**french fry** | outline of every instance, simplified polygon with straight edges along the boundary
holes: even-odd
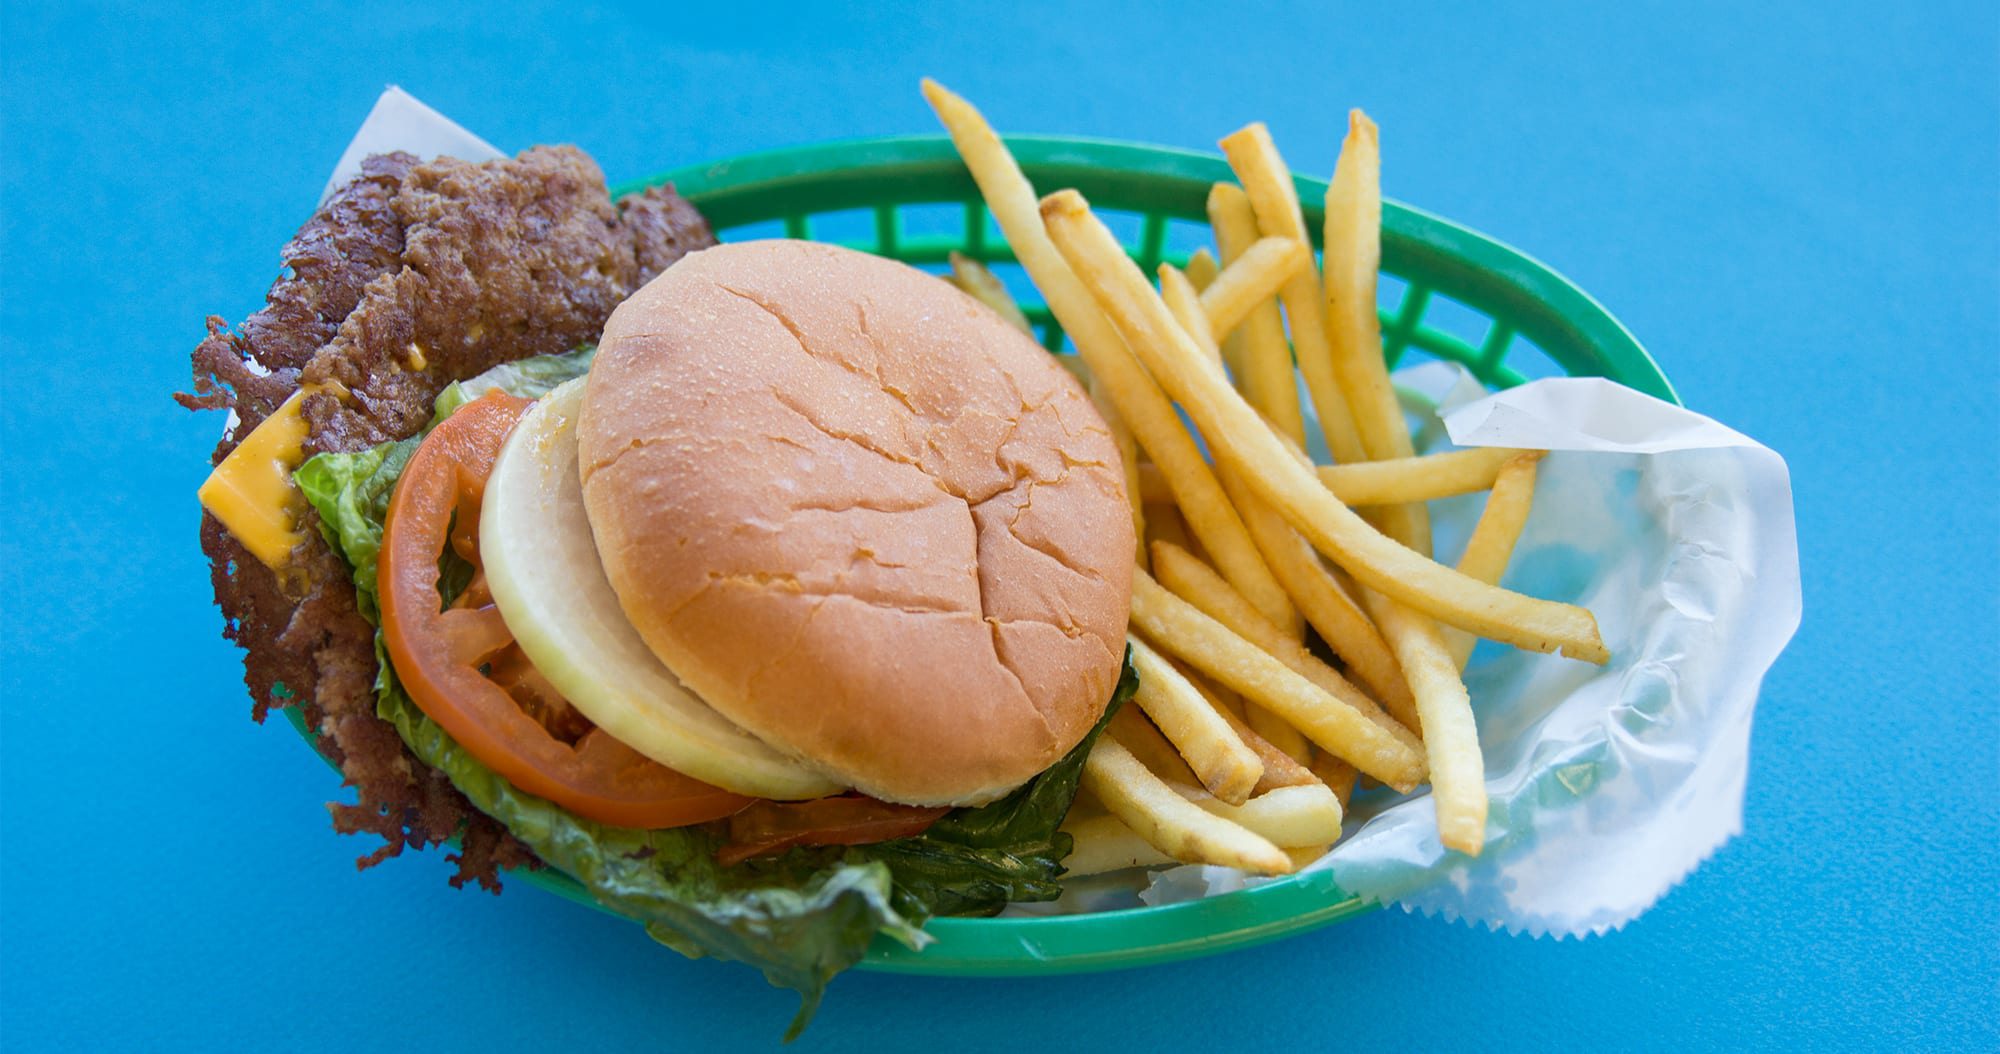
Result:
[[[1435,500],[1490,489],[1504,466],[1518,456],[1537,452],[1501,447],[1485,447],[1342,465],[1313,466],[1323,484],[1346,505],[1360,507]],[[1145,462],[1138,469],[1138,485],[1145,502],[1172,502],[1172,495],[1157,467]]]
[[[1401,457],[1333,466],[1316,466],[1321,481],[1344,503],[1353,506],[1375,506],[1434,500],[1491,488],[1502,467],[1513,458],[1527,452],[1510,448],[1472,448],[1419,456]]]
[[[1184,270],[1197,291],[1205,291],[1219,275],[1221,268],[1214,256],[1207,248],[1201,248],[1191,255]]]
[[[1136,708],[1128,707],[1115,714],[1107,728],[1108,734],[1120,742],[1151,771],[1168,781],[1192,784],[1200,784],[1192,770],[1174,747],[1150,720]]]
[[[1357,771],[1348,763],[1333,755],[1322,750],[1315,750],[1313,759],[1308,763],[1309,769],[1318,779],[1332,790],[1345,810],[1348,806],[1357,780]]]
[[[1192,551],[1201,551],[1200,543],[1188,530],[1177,506],[1170,503],[1156,504],[1147,509],[1147,543],[1161,540],[1170,541]]]
[[[1158,272],[1161,296],[1183,328],[1210,360],[1219,366],[1223,364],[1222,354],[1214,331],[1202,306],[1201,296],[1186,275],[1169,264],[1162,264]]]
[[[1317,776],[1304,764],[1274,744],[1251,727],[1243,715],[1245,708],[1242,700],[1233,693],[1213,687],[1201,675],[1178,660],[1172,660],[1175,666],[1217,711],[1251,750],[1257,754],[1264,766],[1264,774],[1252,791],[1253,797],[1279,787],[1305,785],[1320,782]],[[1288,725],[1281,726],[1294,736],[1303,737]],[[1312,751],[1308,741],[1307,752]]]
[[[1295,871],[1302,869],[1323,857],[1330,848],[1330,844],[1304,847],[1290,848],[1284,850],[1291,861]]]
[[[1188,280],[1169,265],[1162,265],[1159,274],[1162,299],[1182,329],[1212,361],[1220,361],[1220,355],[1203,308]],[[1252,706],[1248,714],[1249,725],[1293,758],[1303,758],[1308,747],[1303,736],[1261,708]],[[1270,519],[1273,515],[1255,495],[1241,493],[1241,488],[1233,487],[1228,466],[1218,465],[1215,471],[1227,495],[1243,520],[1253,542],[1262,554],[1265,544],[1258,541],[1259,519]],[[1303,637],[1303,623],[1294,606],[1291,620],[1278,625],[1295,641]],[[1281,576],[1280,585],[1292,592]]]
[[[1205,291],[1219,275],[1221,267],[1209,249],[1201,248],[1191,255],[1184,270],[1189,281],[1197,292]],[[1232,339],[1223,342],[1221,351],[1223,364],[1233,378],[1241,372],[1241,341]]]
[[[990,308],[1015,327],[1032,336],[1032,327],[1016,301],[998,277],[981,262],[954,250],[947,256],[952,273],[953,284]]]
[[[1160,650],[1180,658],[1221,685],[1241,694],[1247,702],[1266,707],[1322,746],[1399,789],[1408,790],[1424,778],[1423,753],[1380,724],[1345,701],[1330,694],[1157,583],[1142,571],[1133,579],[1132,626]]]
[[[1239,477],[1226,463],[1217,473],[1226,491],[1244,514],[1246,525],[1272,568],[1284,567],[1283,583],[1309,621],[1373,695],[1405,727],[1416,731],[1418,722],[1409,689],[1386,641],[1355,599],[1353,590],[1337,573],[1325,565],[1311,544]],[[1288,454],[1302,467],[1313,467],[1305,451],[1279,436]]]
[[[1135,537],[1138,541],[1135,558],[1139,566],[1145,566],[1147,558],[1145,501],[1139,471],[1138,448],[1130,430],[1125,424],[1101,382],[1092,374],[1086,385],[1087,392],[1111,434],[1118,451],[1125,478]]]
[[[1161,389],[1153,382],[1048,236],[1039,217],[1033,189],[1001,141],[975,107],[928,78],[921,88],[945,125],[1007,241],[1095,377],[1099,380],[1139,445],[1166,476],[1189,527],[1231,583],[1282,625],[1293,618],[1289,598],[1266,566],[1198,447]]]
[[[1186,761],[1203,787],[1218,799],[1234,804],[1246,802],[1263,775],[1264,764],[1209,701],[1176,669],[1140,639],[1127,640],[1139,681],[1135,701]]]
[[[1376,305],[1376,289],[1380,258],[1379,154],[1375,125],[1358,109],[1350,113],[1349,131],[1327,190],[1322,263],[1329,353],[1332,370],[1346,398],[1367,460],[1408,457],[1413,453],[1410,435],[1384,364]]]
[[[1239,804],[1229,804],[1191,786],[1175,787],[1176,791],[1209,813],[1231,821],[1283,848],[1326,845],[1339,840],[1343,818],[1343,807],[1334,792],[1316,781],[1310,785],[1276,789]]]
[[[1085,760],[1081,781],[1107,809],[1151,845],[1176,860],[1219,864],[1262,874],[1286,874],[1293,869],[1291,858],[1267,840],[1230,821],[1213,815],[1185,799],[1146,767],[1114,737],[1099,737]]]
[[[1404,670],[1416,702],[1430,774],[1433,801],[1442,845],[1476,856],[1483,846],[1488,801],[1484,784],[1483,756],[1477,738],[1477,728],[1464,683],[1435,621],[1379,593],[1370,592],[1365,598]]]
[[[1323,487],[1311,469],[1298,463],[1179,327],[1153,289],[1076,192],[1064,190],[1046,198],[1041,207],[1048,233],[1072,265],[1089,277],[1088,291],[1097,297],[1156,378],[1187,411],[1213,449],[1296,528],[1361,582],[1450,624],[1530,650],[1552,652],[1599,663],[1609,660],[1590,612],[1575,606],[1527,597],[1480,582],[1421,555],[1374,529]]]
[[[1237,505],[1256,544],[1308,623],[1344,662],[1373,697],[1408,729],[1416,728],[1414,703],[1393,654],[1373,623],[1308,542],[1278,512],[1241,481],[1239,473],[1224,465],[1218,473],[1227,493]]]
[[[1261,238],[1236,257],[1201,294],[1201,305],[1215,334],[1220,337],[1233,333],[1253,308],[1275,298],[1280,288],[1294,275],[1311,266],[1312,254],[1304,242],[1289,238]]]
[[[1153,546],[1153,575],[1162,586],[1327,692],[1382,726],[1414,750],[1420,746],[1417,736],[1349,682],[1342,675],[1311,654],[1303,645],[1282,635],[1207,565],[1188,553],[1166,542]]]
[[[1087,818],[1065,820],[1061,829],[1073,838],[1073,850],[1063,861],[1066,879],[1135,868],[1173,864],[1174,860],[1147,842],[1116,816],[1107,813]]]
[[[1255,305],[1226,344],[1240,348],[1230,366],[1246,399],[1285,436],[1303,448],[1305,433],[1290,345],[1286,338],[1278,303],[1268,302]],[[1260,238],[1250,199],[1241,188],[1224,182],[1213,185],[1205,206],[1225,264],[1236,262]]]
[[[1310,756],[1311,744],[1304,734],[1265,708],[1245,703],[1244,724],[1277,751],[1297,763]]]
[[[1479,520],[1457,565],[1459,571],[1482,581],[1497,584],[1504,572],[1530,512],[1540,453],[1526,452],[1509,459],[1499,471]],[[1471,635],[1455,629],[1445,631],[1447,646],[1457,668],[1464,669],[1476,642]]]
[[[1350,129],[1326,195],[1325,286],[1333,368],[1349,401],[1356,429],[1370,459],[1411,457],[1412,443],[1382,358],[1375,304],[1380,248],[1379,154],[1374,124],[1358,110],[1350,113]],[[1380,592],[1365,592],[1363,599],[1403,668],[1415,701],[1431,772],[1433,801],[1442,844],[1475,856],[1483,846],[1487,809],[1483,762],[1468,693],[1438,624],[1430,616]],[[1419,502],[1381,507],[1375,514],[1384,534],[1427,556],[1430,550],[1431,534],[1427,507]]]
[[[1365,454],[1333,370],[1317,274],[1309,270],[1295,273],[1281,289],[1281,297],[1290,327],[1298,368],[1311,395],[1329,450],[1340,464],[1365,459]],[[1260,230],[1264,235],[1288,238],[1310,246],[1292,176],[1262,122],[1252,124],[1220,140],[1221,147],[1250,200]]]

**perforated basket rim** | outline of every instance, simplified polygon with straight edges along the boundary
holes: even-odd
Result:
[[[1601,376],[1670,402],[1680,402],[1670,382],[1631,332],[1594,298],[1552,268],[1505,243],[1404,203],[1384,200],[1381,271],[1409,283],[1400,306],[1383,312],[1385,350],[1392,362],[1410,345],[1465,364],[1489,386],[1504,387],[1526,379],[1504,362],[1517,337],[1529,341],[1571,376]],[[779,149],[680,168],[617,186],[618,195],[669,182],[700,209],[718,231],[769,221],[783,221],[787,236],[808,237],[812,215],[860,209],[877,211],[877,238],[860,246],[918,263],[941,259],[948,244],[987,260],[1010,258],[1002,241],[972,217],[983,216],[976,187],[947,136],[919,135],[836,141]],[[1113,140],[1054,136],[1006,136],[1005,141],[1038,191],[1075,187],[1099,210],[1140,213],[1147,218],[1138,244],[1127,247],[1148,268],[1164,257],[1165,228],[1170,219],[1204,223],[1207,192],[1215,182],[1234,181],[1226,161],[1216,154]],[[956,202],[968,207],[964,237],[897,239],[894,212],[904,206]],[[1496,322],[1478,345],[1420,324],[1433,292],[1454,300]],[[1323,215],[1325,180],[1294,176],[1308,230],[1317,242]]]

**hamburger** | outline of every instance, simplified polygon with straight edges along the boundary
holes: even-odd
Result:
[[[555,867],[677,951],[744,960],[805,996],[801,1025],[827,982],[881,932],[914,945],[929,915],[994,913],[1011,901],[1053,898],[1069,838],[1060,832],[1090,740],[1133,684],[1123,649],[1135,542],[1116,448],[1088,398],[1044,350],[980,303],[931,274],[849,249],[785,240],[719,245],[695,208],[666,186],[613,202],[593,162],[569,147],[483,163],[374,157],[294,237],[264,309],[234,329],[211,317],[184,406],[234,411],[203,495],[202,538],[227,636],[243,647],[254,716],[293,708],[356,795],[331,807],[337,830],[381,836],[364,867],[411,848],[456,842],[454,881],[497,890],[507,868]]]

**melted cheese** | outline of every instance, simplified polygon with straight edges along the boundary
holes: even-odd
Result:
[[[259,560],[276,571],[288,562],[291,550],[303,539],[297,525],[296,509],[301,498],[291,475],[301,462],[308,426],[299,409],[304,390],[297,392],[255,428],[213,471],[197,492],[201,504]]]

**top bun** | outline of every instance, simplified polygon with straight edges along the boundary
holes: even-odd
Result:
[[[1073,379],[1038,344],[941,279],[885,258],[817,243],[777,240],[724,245],[689,255],[622,304],[606,324],[578,424],[584,497],[605,570],[629,619],[655,653],[714,708],[772,745],[799,754],[862,792],[893,802],[957,805],[987,801],[1032,778],[1074,747],[1101,715],[1120,673],[1135,544],[1117,451],[1104,423]]]

